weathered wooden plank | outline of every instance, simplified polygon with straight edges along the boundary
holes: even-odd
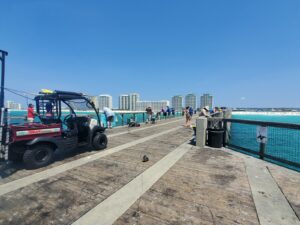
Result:
[[[205,222],[213,224],[259,224],[256,213],[255,208],[247,178],[244,165],[243,160],[226,153],[220,151],[195,149],[191,150],[168,171],[155,185],[138,200],[139,204],[138,211],[164,221],[165,220],[175,224],[199,224]],[[123,216],[128,219],[130,215],[128,211],[117,221],[123,221]],[[199,213],[195,211],[195,206],[200,206],[201,212]],[[129,210],[137,210],[132,208]]]
[[[75,150],[61,152],[58,151],[56,154],[55,162],[52,164],[46,167],[34,170],[26,170],[22,164],[18,164],[0,165],[0,185],[6,183],[16,180],[29,175],[43,171],[47,169],[52,168],[77,159],[97,153],[97,151],[92,151],[91,149],[83,148],[79,148]],[[164,121],[158,126],[145,126],[143,131],[138,128],[134,128],[134,130],[129,130],[129,133],[124,134],[109,138],[107,150],[114,147],[136,140],[136,139],[146,137],[150,135],[158,132],[167,130],[179,124],[182,124],[182,120],[176,120],[172,121]],[[120,133],[121,129],[115,133]]]
[[[0,197],[0,224],[15,224],[21,221],[25,224],[68,224],[75,220],[97,204],[120,188],[146,169],[148,167],[137,167],[132,163],[125,163],[117,159],[112,160],[105,157],[104,158],[91,162],[40,182],[28,186]],[[175,132],[161,136],[158,140],[162,140],[170,137],[170,145],[164,144],[164,148],[168,148],[171,152],[173,148],[172,139],[178,141],[176,136],[171,134],[180,133],[181,142],[185,141],[191,134],[189,130],[181,129]],[[151,140],[122,151],[129,151],[126,155],[130,155],[149,146]],[[157,153],[157,145],[153,148],[146,148],[151,154],[160,156],[169,152],[167,151]],[[22,204],[18,202],[26,202],[26,207]],[[149,159],[155,161],[156,158]],[[150,164],[144,164],[150,166]]]

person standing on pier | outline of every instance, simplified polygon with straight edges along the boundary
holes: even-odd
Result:
[[[147,115],[147,119],[146,123],[150,122],[148,123],[150,123],[152,118],[152,113],[153,115],[152,109],[149,105],[145,110]]]
[[[191,119],[193,117],[194,111],[192,107],[190,105],[189,108],[189,112]]]
[[[191,124],[191,116],[189,111],[189,107],[187,106],[184,111],[185,116],[186,118],[186,122],[185,126],[187,127],[191,125],[190,122]]]
[[[167,111],[167,115],[169,118],[171,114],[171,110],[169,106],[167,106],[166,113]]]
[[[167,114],[166,109],[162,108],[161,112],[163,113],[164,119],[166,119]]]
[[[34,112],[34,108],[33,104],[30,103],[28,106],[27,113],[27,122],[29,123],[33,123],[35,116],[39,115],[38,114]]]
[[[172,107],[171,112],[173,117],[175,117],[175,109],[173,108]]]
[[[107,107],[104,107],[103,110],[104,113],[106,118],[107,123],[107,127],[111,129],[112,127],[112,123],[114,119],[115,114],[112,110]]]
[[[206,106],[202,108],[199,115],[201,117],[202,116],[206,117],[210,117],[209,108],[210,107]]]

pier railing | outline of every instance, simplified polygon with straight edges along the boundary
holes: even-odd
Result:
[[[113,124],[114,127],[121,126],[125,126],[127,125],[133,120],[138,123],[142,123],[147,121],[147,116],[146,112],[116,112],[115,114],[115,118]],[[27,112],[25,111],[19,112],[10,112],[9,115],[9,123],[14,124],[22,124],[26,122],[25,117]],[[169,119],[177,117],[182,117],[182,113],[180,112],[175,112],[174,114],[170,114],[165,116],[162,114],[155,116],[156,120],[160,120]],[[103,113],[101,112],[100,111],[100,116],[101,122],[105,127],[106,125],[106,119]],[[93,116],[96,114],[92,112],[88,112],[80,111],[82,112],[77,113],[82,116],[83,115],[88,115]],[[63,113],[62,117],[63,117],[68,114]],[[36,122],[39,122],[38,118],[36,118]]]
[[[147,118],[147,114],[145,113],[136,113],[132,112],[134,113],[116,113],[115,117],[115,126],[122,126],[127,125],[129,124],[131,120],[133,120],[138,123],[141,123],[146,122]],[[155,115],[156,120],[161,120],[173,118],[182,116],[182,113],[180,112],[175,112],[175,114],[172,114],[164,116],[163,114],[156,116]],[[106,123],[105,119],[104,119],[101,121],[105,124]]]
[[[235,119],[223,119],[223,126],[225,130],[224,135],[224,145],[232,149],[245,153],[259,157],[261,159],[276,163],[277,164],[288,167],[300,171],[300,124],[295,124],[272,122],[258,121]]]

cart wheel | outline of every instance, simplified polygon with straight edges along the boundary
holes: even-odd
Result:
[[[107,146],[107,138],[105,134],[101,133],[98,133],[94,136],[93,141],[92,143],[94,148],[98,150],[101,150],[106,148]]]
[[[45,144],[41,145],[37,145],[35,146],[31,149],[25,151],[23,158],[26,168],[30,169],[34,169],[46,166],[52,162],[54,158],[54,150],[52,146]]]

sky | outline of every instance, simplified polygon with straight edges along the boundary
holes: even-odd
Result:
[[[300,107],[300,0],[225,0],[189,0],[185,1],[171,0],[94,0],[25,0],[0,0],[1,17],[0,24],[0,49],[8,51],[6,67],[6,87],[29,92],[36,93],[43,88],[81,92],[92,95],[109,94],[113,96],[114,107],[118,106],[118,95],[134,92],[140,93],[142,100],[170,100],[173,95],[184,95],[194,92],[198,97],[206,92],[214,95],[214,105],[233,107]],[[22,102],[23,100],[8,93],[5,98]]]

